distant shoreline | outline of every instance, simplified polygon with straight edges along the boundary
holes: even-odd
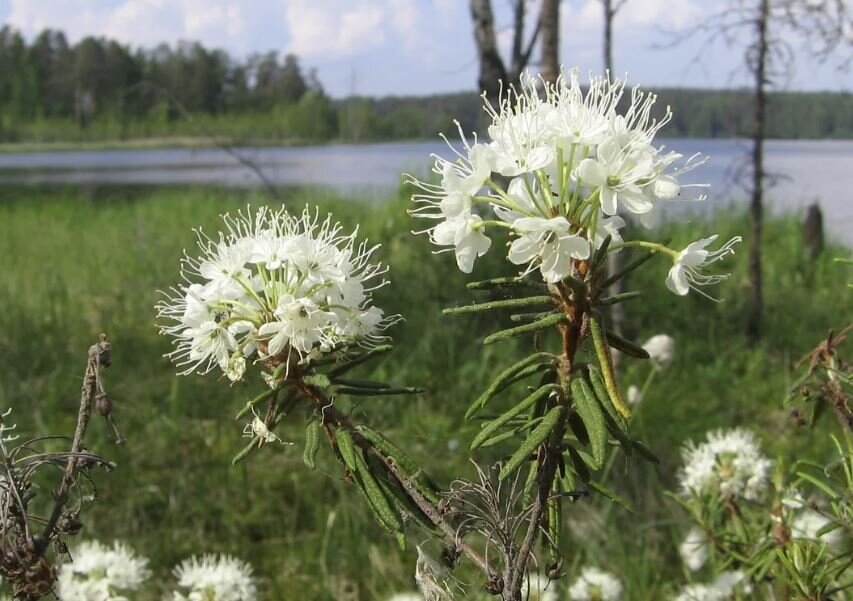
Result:
[[[107,151],[118,150],[158,150],[179,148],[184,149],[214,149],[226,146],[233,148],[259,148],[308,146],[315,147],[338,145],[363,145],[407,143],[440,142],[439,138],[381,139],[369,139],[356,141],[339,139],[321,141],[290,139],[273,140],[269,139],[227,140],[223,138],[215,139],[209,137],[174,136],[170,137],[136,138],[123,140],[30,142],[0,142],[0,154],[17,154],[51,152]],[[661,140],[674,139],[721,140],[749,140],[741,136],[675,136],[671,138],[660,137]],[[813,138],[809,137],[791,138],[766,138],[766,140],[840,142],[853,140],[853,137],[837,138]]]

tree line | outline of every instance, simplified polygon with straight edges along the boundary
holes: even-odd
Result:
[[[468,131],[483,127],[480,97],[473,92],[416,97],[353,97],[335,101],[326,94],[314,70],[304,71],[297,56],[268,52],[238,60],[221,50],[209,49],[198,43],[186,42],[138,50],[105,38],[87,37],[72,45],[61,31],[45,30],[28,43],[17,30],[5,25],[0,31],[0,141],[85,141],[180,136],[223,136],[236,140],[272,143],[434,138],[438,132],[451,130],[453,117]],[[751,97],[748,90],[660,89],[661,104],[670,104],[675,114],[668,132],[677,137],[728,137],[749,135],[752,126]],[[816,92],[774,92],[769,103],[766,128],[768,138],[853,138],[853,94]]]

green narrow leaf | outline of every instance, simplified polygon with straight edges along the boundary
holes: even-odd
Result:
[[[608,288],[617,281],[630,273],[642,265],[649,260],[656,254],[655,251],[651,251],[643,255],[625,266],[625,267],[615,274],[609,277],[601,283],[600,288],[601,290]]]
[[[447,308],[441,312],[445,315],[455,315],[473,313],[482,311],[495,310],[524,307],[534,305],[550,304],[553,298],[547,295],[539,295],[530,297],[505,299],[457,307]]]
[[[254,406],[265,401],[278,391],[274,389],[270,389],[263,392],[250,401],[247,402],[245,406],[241,409],[235,417],[235,421],[239,421],[251,412]]]
[[[435,525],[430,522],[428,517],[421,510],[400,485],[398,481],[392,476],[385,478],[377,478],[377,481],[384,492],[387,498],[391,500],[398,514],[405,517],[408,516],[424,528],[430,531],[435,531]],[[368,462],[372,469],[385,469],[378,458],[371,456]]]
[[[527,477],[526,475],[523,491],[523,505],[528,506],[532,497],[534,487],[537,481],[539,466],[537,462],[531,462],[529,467]]]
[[[355,474],[364,491],[368,497],[379,522],[388,526],[390,530],[396,532],[402,530],[402,524],[398,515],[391,506],[391,504],[364,459],[361,453],[355,453],[355,457],[357,470]]]
[[[797,471],[796,475],[800,478],[809,482],[824,492],[833,500],[839,499],[839,494],[827,484],[819,479],[805,472]]]
[[[523,287],[539,289],[547,289],[547,287],[542,283],[518,277],[503,277],[468,283],[466,287],[470,290],[489,290],[499,288],[516,288]]]
[[[612,241],[612,236],[608,234],[594,254],[592,262],[592,268],[597,269],[604,264],[609,247]]]
[[[557,314],[556,310],[551,311],[510,314],[510,320],[517,323],[537,321],[551,315]]]
[[[623,293],[617,294],[600,299],[597,303],[597,305],[604,306],[608,306],[635,299],[641,297],[641,291],[630,291]]]
[[[573,411],[569,415],[567,418],[567,423],[571,431],[582,445],[590,445],[590,440],[589,435],[585,427],[582,419],[578,413]]]
[[[414,459],[413,459],[381,433],[365,425],[359,425],[356,429],[383,455],[393,462],[402,473],[408,477],[418,492],[433,503],[438,503],[440,499],[438,492],[438,488],[434,483],[423,471]]]
[[[556,406],[551,409],[543,418],[542,422],[530,433],[525,441],[502,468],[499,474],[499,480],[503,480],[531,456],[534,452],[548,437],[561,418],[565,410],[564,406]]]
[[[627,355],[635,358],[644,359],[649,359],[650,357],[649,353],[641,346],[620,336],[614,332],[607,330],[605,330],[607,343],[611,346],[615,348]]]
[[[500,416],[486,424],[476,436],[471,443],[470,448],[473,451],[505,425],[514,418],[520,415],[536,403],[541,398],[551,392],[559,388],[553,384],[546,384],[535,391],[506,412]]]
[[[590,483],[590,473],[586,464],[577,450],[569,446],[566,449],[568,455],[574,468],[575,473],[583,483]]]
[[[351,433],[347,430],[342,428],[335,431],[335,437],[341,457],[349,470],[354,473],[357,468],[357,454]]]
[[[334,378],[345,373],[355,367],[373,358],[390,352],[394,347],[391,345],[378,345],[363,353],[350,355],[347,359],[327,373],[330,378]]]
[[[595,366],[588,365],[589,382],[599,403],[614,423],[623,433],[627,433],[628,429],[628,423],[621,414],[617,412],[611,401],[606,389],[601,373]]]
[[[359,379],[335,378],[331,382],[337,385],[348,386],[356,388],[369,389],[386,389],[391,387],[388,383]]]
[[[604,462],[608,437],[604,414],[591,389],[582,376],[571,380],[571,386],[573,406],[580,416],[583,422],[590,439],[590,446],[594,462],[593,469],[600,469]]]
[[[502,341],[513,337],[535,332],[550,328],[566,320],[565,315],[558,313],[544,318],[532,323],[522,325],[497,332],[488,336],[483,340],[483,344],[487,345]]]
[[[616,493],[602,484],[596,481],[590,480],[589,485],[592,489],[606,497],[621,506],[628,511],[633,512],[634,508],[631,502]]]
[[[381,433],[366,425],[360,425],[355,428],[385,456],[394,460],[399,467],[407,474],[417,471],[419,467],[415,461],[401,449]]]
[[[604,338],[601,325],[597,316],[591,316],[589,322],[594,345],[596,353],[602,373],[606,390],[611,401],[615,409],[626,419],[630,418],[631,412],[623,402],[617,385],[615,381],[609,350]]]
[[[424,393],[426,389],[418,387],[380,388],[358,388],[347,386],[340,386],[336,388],[336,393],[341,394],[345,394],[353,396],[384,396],[399,395],[420,394]]]
[[[315,459],[320,447],[321,429],[320,421],[315,413],[309,419],[306,426],[306,432],[305,445],[303,453],[303,461],[305,465],[311,469],[315,469]]]
[[[502,433],[489,438],[480,444],[480,448],[489,448],[497,445],[505,441],[513,438],[518,435],[519,429],[514,429]]]
[[[561,498],[559,495],[559,480],[555,480],[555,489],[552,490],[552,494],[548,500],[548,538],[547,542],[552,563],[557,563],[561,556],[559,547],[561,528]]]
[[[660,460],[646,445],[641,442],[637,440],[632,440],[631,443],[633,447],[639,455],[648,461],[655,464],[659,464]]]
[[[498,375],[492,383],[468,409],[465,415],[465,419],[469,419],[493,397],[509,385],[510,380],[528,367],[538,367],[538,364],[553,360],[553,355],[543,352],[539,352],[528,356],[507,368]]]

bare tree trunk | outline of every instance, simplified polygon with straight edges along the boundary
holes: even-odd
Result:
[[[541,75],[546,82],[554,83],[559,76],[560,70],[559,47],[559,8],[560,0],[543,0],[540,15],[541,47],[542,51],[540,70]]]
[[[612,37],[613,22],[616,12],[622,6],[614,6],[614,0],[602,0],[604,11],[604,36],[603,43],[604,65],[606,72],[612,75],[613,70]],[[618,303],[610,307],[611,328],[617,335],[623,335],[626,317],[624,304]],[[608,258],[608,272],[613,274],[619,271],[623,262],[619,253],[609,253]],[[615,295],[624,291],[625,283],[621,277],[610,288],[610,293]],[[617,354],[613,356],[614,369],[619,369],[621,354]]]
[[[613,21],[616,10],[613,5],[613,0],[602,0],[604,9],[604,38],[603,42],[604,64],[605,68],[608,72],[612,72],[613,67],[612,48],[612,31]]]
[[[494,27],[494,17],[490,0],[470,0],[471,13],[474,25],[474,36],[478,52],[478,58],[480,69],[478,81],[479,89],[485,92],[488,99],[494,104],[498,102],[501,81],[506,81],[507,75],[505,67],[498,50]]]
[[[761,337],[761,324],[763,305],[761,257],[762,245],[764,154],[765,119],[767,100],[766,86],[767,82],[766,70],[768,57],[768,32],[769,0],[760,0],[759,11],[756,21],[757,37],[756,56],[754,68],[755,82],[754,122],[752,160],[753,166],[752,191],[750,207],[750,222],[749,271],[748,275],[750,290],[746,329],[747,338],[752,344]]]

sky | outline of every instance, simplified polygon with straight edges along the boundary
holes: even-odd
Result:
[[[226,50],[237,58],[271,50],[297,54],[306,68],[316,68],[321,82],[332,96],[365,95],[418,95],[469,90],[476,86],[477,68],[468,0],[0,0],[0,22],[16,27],[29,39],[46,27],[64,30],[72,42],[89,35],[110,37],[138,48],[190,40]],[[721,9],[727,0],[628,0],[614,24],[615,71],[644,86],[736,87],[746,85],[742,46],[719,43],[703,51],[698,41],[666,47],[672,35],[697,23],[707,12]],[[578,66],[582,72],[601,72],[603,65],[601,44],[602,14],[600,0],[562,0],[559,55],[566,66]],[[791,40],[797,53],[791,77],[782,87],[795,90],[853,90],[853,72],[844,72],[810,58],[800,40]],[[508,0],[493,0],[500,44],[506,53],[509,45],[511,20]]]

